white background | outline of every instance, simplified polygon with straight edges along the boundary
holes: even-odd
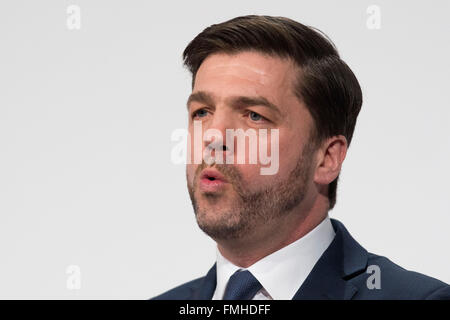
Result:
[[[354,237],[369,251],[386,256],[401,266],[450,282],[450,211],[449,206],[450,154],[449,61],[450,1],[125,1],[16,1],[1,1],[0,8],[0,298],[100,298],[147,299],[184,282],[204,275],[215,261],[215,243],[198,229],[186,188],[184,167],[170,162],[171,132],[187,125],[186,99],[190,92],[190,74],[182,67],[181,54],[188,42],[206,27],[245,14],[281,15],[318,28],[331,38],[360,81],[364,95],[364,102],[340,180],[337,203],[330,216],[343,222]],[[68,30],[66,7],[72,4],[81,7],[81,30]],[[381,30],[367,29],[367,8],[374,3],[381,8]],[[70,264],[81,267],[81,289],[68,290],[66,269]]]

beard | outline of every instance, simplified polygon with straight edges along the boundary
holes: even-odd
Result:
[[[202,193],[203,200],[207,201],[210,206],[209,208],[200,206],[196,193],[199,175],[208,165],[204,162],[197,167],[192,185],[188,182],[188,190],[198,225],[202,231],[215,240],[224,240],[239,239],[251,233],[255,227],[272,222],[288,214],[295,208],[301,204],[305,197],[311,169],[314,146],[307,142],[295,166],[286,179],[281,181],[277,180],[269,186],[255,191],[248,190],[237,167],[227,164],[212,164],[211,166],[223,174],[236,192],[237,198],[228,208],[213,209],[211,206],[217,206],[223,198],[224,194],[208,193]]]

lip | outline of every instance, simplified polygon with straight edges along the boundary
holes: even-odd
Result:
[[[226,179],[221,173],[214,169],[205,169],[200,173],[199,186],[201,191],[210,193],[213,192],[218,192],[222,190],[228,182]]]
[[[212,178],[215,180],[219,180],[226,183],[228,182],[222,174],[218,171],[214,169],[205,169],[201,172],[200,179],[200,180],[204,179],[208,179]]]

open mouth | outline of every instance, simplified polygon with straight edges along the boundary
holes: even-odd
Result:
[[[204,169],[201,174],[200,179],[201,180],[215,181],[228,182],[225,178],[221,173],[214,169]]]
[[[201,191],[210,193],[213,192],[219,192],[228,182],[224,176],[221,173],[214,169],[206,169],[204,170],[203,170],[200,176],[200,181],[199,186]]]

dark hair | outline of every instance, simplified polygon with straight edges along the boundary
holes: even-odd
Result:
[[[362,104],[362,92],[357,79],[345,62],[341,60],[336,48],[330,39],[317,29],[302,24],[288,18],[267,16],[249,15],[235,18],[219,24],[212,25],[204,30],[191,41],[183,52],[183,61],[192,74],[192,88],[194,85],[196,73],[206,57],[214,53],[227,53],[232,54],[244,51],[254,51],[278,57],[291,59],[300,67],[297,81],[294,85],[294,91],[299,100],[304,102],[312,117],[315,124],[312,135],[311,141],[317,147],[324,139],[337,135],[344,135],[349,146],[351,142],[358,114]],[[335,206],[338,177],[328,187],[329,211]]]

